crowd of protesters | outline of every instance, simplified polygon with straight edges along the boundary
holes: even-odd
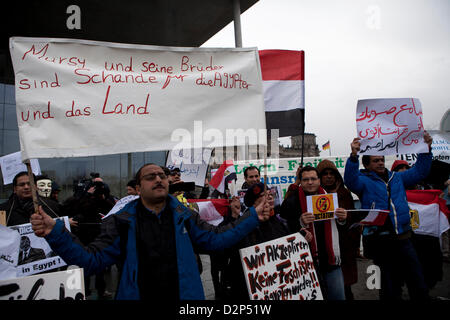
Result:
[[[380,299],[393,300],[402,298],[402,286],[406,283],[410,299],[429,299],[429,292],[442,277],[442,260],[447,258],[448,242],[440,245],[439,238],[417,235],[412,232],[410,212],[405,193],[405,189],[443,189],[442,196],[448,198],[448,181],[441,185],[424,185],[431,166],[431,136],[425,132],[424,139],[430,148],[430,153],[420,154],[416,164],[412,168],[405,161],[396,161],[390,171],[385,167],[384,156],[362,156],[363,170],[359,170],[359,141],[356,137],[351,144],[351,155],[346,163],[345,176],[341,175],[332,161],[322,160],[317,167],[298,167],[295,183],[289,186],[281,205],[276,206],[272,192],[261,181],[261,173],[257,167],[247,167],[244,172],[245,181],[242,187],[246,192],[242,202],[238,197],[219,193],[206,185],[197,195],[192,184],[182,182],[179,168],[171,169],[153,164],[144,165],[127,185],[127,195],[139,196],[116,213],[103,219],[119,199],[111,195],[109,187],[98,174],[93,174],[88,183],[74,188],[73,196],[59,203],[58,189],[47,176],[34,177],[39,191],[38,197],[39,213],[34,211],[29,176],[25,171],[17,174],[13,182],[13,194],[0,208],[6,212],[7,226],[31,222],[36,235],[45,237],[54,251],[69,263],[83,266],[85,272],[86,296],[90,295],[90,277],[95,274],[95,286],[99,298],[108,298],[112,295],[106,288],[105,275],[116,264],[120,273],[116,290],[116,299],[204,299],[200,277],[203,270],[200,254],[210,254],[212,275],[216,300],[249,300],[238,249],[275,239],[299,231],[309,243],[324,298],[328,300],[353,300],[352,285],[358,282],[357,258],[371,258],[381,269]],[[229,200],[228,212],[218,226],[209,225],[190,206],[187,199],[221,197]],[[307,210],[306,197],[312,194],[337,193],[339,207],[335,211],[335,219],[316,221],[313,214]],[[352,192],[358,197],[362,209],[389,210],[385,223],[381,226],[363,227],[357,223],[363,218],[356,212]],[[51,218],[69,216],[72,234],[63,232],[64,226]]]

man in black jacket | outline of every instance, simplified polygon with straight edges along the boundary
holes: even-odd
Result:
[[[34,212],[34,207],[32,197],[30,181],[27,171],[22,171],[15,176],[13,180],[13,193],[8,200],[0,205],[0,210],[6,211],[6,218],[7,226],[19,225],[20,224],[30,223],[30,217]],[[60,209],[58,204],[50,199],[37,196],[39,205],[42,205],[44,211],[53,218],[59,217],[60,213]],[[33,176],[36,183],[36,178]]]

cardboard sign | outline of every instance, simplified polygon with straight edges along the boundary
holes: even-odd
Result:
[[[423,140],[424,130],[422,119],[422,110],[420,100],[411,98],[401,98],[399,99],[373,99],[359,100],[357,106],[356,120],[357,128],[357,135],[361,140],[360,154],[367,155],[387,155],[398,154],[419,153],[428,152],[428,146]]]
[[[41,237],[37,237],[32,229],[31,223],[26,224],[11,226],[9,228],[18,232],[20,236],[20,246],[18,254],[18,260],[16,265],[17,273],[17,277],[21,277],[43,272],[67,265],[65,261],[54,253],[45,239]],[[63,220],[66,228],[70,231],[70,226],[68,217],[66,215],[65,217],[55,218]]]
[[[212,149],[207,148],[205,149],[181,150],[171,150],[168,155],[166,163],[166,167],[172,170],[174,168],[179,168],[181,175],[181,180],[185,182],[195,182],[195,185],[200,186],[205,186],[205,179],[212,151]]]
[[[235,140],[239,134],[248,130],[257,134],[266,128],[261,72],[257,48],[192,48],[151,46],[69,39],[15,37],[10,39],[10,49],[15,75],[16,103],[22,158],[79,157],[123,153],[193,148],[211,148],[224,146],[245,145],[245,140]],[[251,144],[266,144],[266,139],[262,140]]]
[[[308,196],[306,197],[307,203],[307,210],[315,215],[315,221],[325,220],[332,219],[335,217],[334,213],[335,209],[339,207],[338,202],[337,193],[330,193],[328,194],[323,194]]]
[[[83,269],[77,268],[68,270],[12,279],[0,281],[0,300],[84,300],[85,298],[84,278]]]
[[[300,233],[295,233],[290,235],[242,249],[240,249],[240,255],[249,294],[250,300],[323,300],[323,298],[318,279],[310,252],[308,243]]]
[[[12,183],[14,178],[16,174],[23,171],[27,172],[27,166],[22,162],[21,155],[21,151],[17,152],[0,157],[0,165],[3,177],[3,181],[5,185]],[[37,159],[31,159],[30,161],[32,172],[36,175],[40,175],[41,171],[39,163]]]

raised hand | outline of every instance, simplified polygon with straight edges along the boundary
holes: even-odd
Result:
[[[42,206],[39,206],[39,212],[32,214],[31,217],[30,221],[32,226],[32,228],[36,236],[40,237],[44,237],[50,233],[56,223],[50,216],[48,216],[42,208]]]

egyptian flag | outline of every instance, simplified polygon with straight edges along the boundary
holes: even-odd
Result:
[[[210,186],[222,193],[225,193],[225,186],[233,180],[237,180],[237,176],[236,174],[234,165],[232,160],[226,160],[218,169],[215,173],[211,179],[209,183]]]
[[[259,53],[263,84],[266,116],[266,125],[267,129],[279,129],[279,137],[303,135],[304,113],[304,51],[278,50],[260,50]]]
[[[419,234],[428,235],[436,237],[440,237],[442,233],[446,231],[450,228],[448,219],[449,213],[445,200],[438,197],[443,192],[440,190],[407,190],[407,199],[410,209],[417,210],[418,216],[418,222],[415,228],[413,227],[414,233]]]
[[[380,226],[384,225],[385,221],[389,214],[389,211],[385,210],[380,210],[372,209],[371,211],[370,209],[366,217],[359,222],[361,225],[372,226]]]
[[[223,221],[223,216],[227,215],[229,204],[229,199],[187,199],[190,208],[198,213],[201,219],[206,221],[210,224],[217,226],[221,222]]]

